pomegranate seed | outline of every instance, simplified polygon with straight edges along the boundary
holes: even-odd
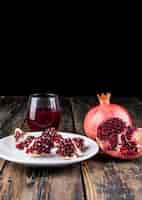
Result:
[[[138,152],[136,147],[128,147],[130,148],[126,147],[122,147],[121,146],[120,151],[123,155],[136,155],[137,153]]]
[[[126,140],[126,136],[125,135],[121,135],[121,140],[122,146],[125,146],[127,144]]]
[[[112,136],[109,140],[110,145],[109,146],[109,150],[112,150],[116,148],[118,141],[117,135],[112,135]]]
[[[136,129],[128,126],[127,128],[126,135],[127,139],[130,140],[131,140],[133,133],[135,130]]]

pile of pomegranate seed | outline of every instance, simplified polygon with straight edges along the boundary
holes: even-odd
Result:
[[[74,156],[75,152],[75,147],[71,139],[69,138],[65,138],[67,139],[62,140],[60,143],[58,150],[56,152],[57,154],[62,156],[65,157],[70,157]]]
[[[58,133],[57,132],[55,129],[56,128],[51,128],[53,127],[49,128],[42,133],[42,137],[48,137],[50,139],[52,147],[58,146],[60,143],[60,141],[64,138]]]
[[[48,129],[43,132],[42,132],[40,136],[28,136],[22,141],[16,143],[16,148],[18,148],[20,150],[24,150],[26,154],[36,156],[48,155],[50,154],[52,149],[55,149],[56,154],[65,158],[69,157],[68,158],[80,156],[79,152],[82,152],[85,148],[84,141],[83,139],[78,137],[72,138],[63,138],[61,134],[57,133],[58,132],[54,129],[56,128],[48,128]]]
[[[49,137],[41,136],[40,137],[34,138],[33,143],[33,144],[28,146],[26,150],[26,153],[29,154],[40,155],[45,154],[49,154],[51,150],[52,145],[51,142],[50,138]]]

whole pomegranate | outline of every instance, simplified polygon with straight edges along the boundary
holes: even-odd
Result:
[[[126,159],[133,159],[141,156],[142,154],[142,128],[133,128],[127,125],[122,119],[118,118],[111,118],[101,123],[98,127],[97,131],[97,135],[96,139],[102,151],[109,155],[117,158]]]
[[[130,116],[127,110],[123,107],[119,105],[110,103],[110,101],[111,93],[107,93],[106,95],[104,94],[100,94],[102,95],[97,94],[98,99],[100,104],[95,106],[89,110],[87,114],[86,114],[84,119],[83,126],[85,132],[87,136],[92,138],[95,139],[97,134],[97,129],[100,124],[104,121],[108,119],[113,117],[117,117],[121,119],[125,122],[127,126],[131,126],[132,125],[132,121]]]

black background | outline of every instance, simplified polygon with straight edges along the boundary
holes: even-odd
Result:
[[[114,66],[109,67],[106,65],[101,66],[97,66],[97,64],[92,67],[88,66],[87,64],[83,66],[72,66],[67,64],[64,68],[60,66],[52,66],[51,69],[49,64],[48,66],[43,68],[39,66],[33,67],[22,67],[17,73],[17,69],[11,74],[9,69],[7,69],[10,74],[9,78],[6,73],[2,80],[1,78],[0,91],[1,95],[28,95],[32,93],[45,92],[50,92],[57,93],[60,95],[70,96],[83,95],[95,95],[99,92],[111,92],[113,96],[136,96],[142,98],[141,72],[138,67],[134,66],[120,66],[114,63]],[[30,70],[27,68],[31,68]]]
[[[19,43],[7,38],[6,38],[1,56],[0,95],[28,95],[32,93],[43,92],[52,92],[67,96],[86,95],[96,95],[97,92],[110,92],[114,95],[119,96],[136,96],[142,99],[142,82],[141,63],[140,41],[136,35],[128,35],[123,32],[115,34],[116,33],[111,34],[104,32],[102,32],[96,36],[91,32],[86,35],[82,36],[76,33],[73,39],[72,34],[61,37],[56,37],[53,35],[52,39],[47,36],[47,43],[44,39],[39,42],[39,40],[23,38],[19,38]]]
[[[59,94],[68,96],[77,95],[96,95],[97,92],[104,92],[108,91],[112,92],[112,95],[125,96],[135,96],[142,97],[141,71],[140,69],[142,65],[141,52],[141,31],[139,21],[140,17],[134,18],[135,15],[131,9],[126,9],[122,6],[120,7],[125,9],[120,14],[120,9],[118,12],[114,9],[110,9],[111,12],[105,8],[106,13],[102,11],[102,5],[101,8],[101,12],[97,13],[93,7],[93,12],[89,12],[88,16],[83,9],[83,14],[79,15],[79,18],[75,16],[71,13],[69,19],[65,14],[60,18],[61,14],[54,18],[50,16],[50,20],[40,20],[36,20],[36,16],[30,23],[29,16],[25,23],[25,15],[22,21],[16,14],[16,19],[12,21],[12,17],[8,18],[6,24],[4,21],[4,27],[1,32],[1,43],[0,90],[0,95],[29,95],[30,93],[41,92],[55,92]],[[126,13],[126,10],[133,14],[132,16]],[[18,21],[19,18],[19,23],[13,23]]]

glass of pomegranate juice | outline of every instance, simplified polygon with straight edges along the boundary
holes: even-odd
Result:
[[[53,127],[57,129],[58,129],[60,121],[61,116],[61,112],[59,100],[59,96],[56,94],[52,94],[47,93],[43,94],[34,94],[30,95],[28,103],[28,107],[26,119],[29,127],[32,131],[42,131],[49,127]]]

